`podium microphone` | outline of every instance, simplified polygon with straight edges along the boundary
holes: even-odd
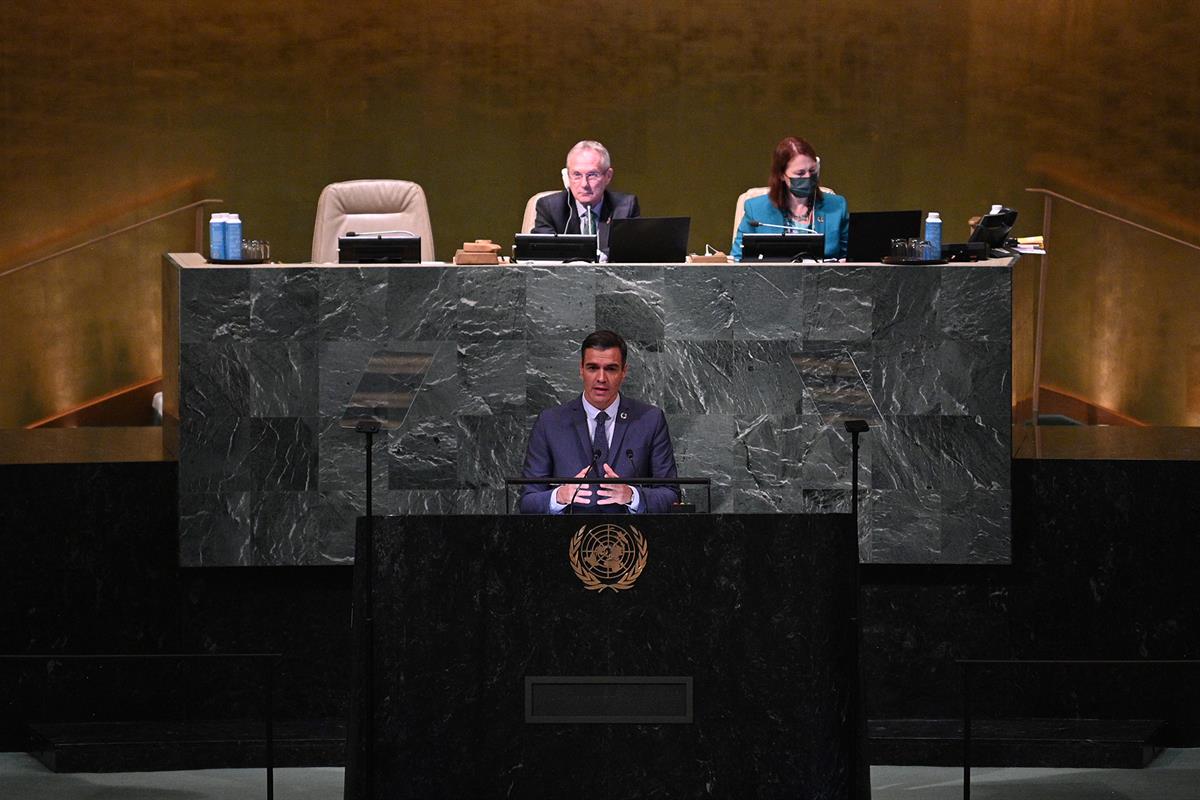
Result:
[[[575,502],[575,498],[579,491],[585,484],[576,484],[575,489],[572,493],[570,501],[568,505],[568,515],[573,515],[573,511]],[[600,477],[598,468],[596,463],[601,454],[599,449],[592,450],[592,458],[590,466],[592,471],[596,472],[598,478]]]
[[[632,449],[628,449],[625,451],[625,455],[630,464],[631,468],[629,477],[632,478],[634,474],[637,470],[633,458],[633,453]],[[630,485],[637,488],[635,483]]]
[[[814,234],[818,233],[815,229],[804,227],[783,226],[769,223],[765,223],[751,218],[747,223],[753,228],[759,228],[759,227],[776,229],[784,231],[785,234],[790,233],[810,233]]]

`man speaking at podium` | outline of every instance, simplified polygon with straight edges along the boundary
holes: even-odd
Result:
[[[677,473],[672,444],[665,416],[659,408],[621,395],[619,389],[628,371],[626,342],[614,331],[600,330],[589,335],[582,341],[580,367],[583,395],[539,414],[529,441],[523,472],[524,478],[675,478]],[[526,485],[523,489],[519,507],[522,513],[664,513],[680,498],[678,486],[636,486],[601,482],[594,484]]]
[[[614,174],[608,150],[599,141],[583,140],[573,146],[567,155],[565,172],[568,188],[561,192],[541,198],[536,202],[536,216],[531,233],[560,233],[597,235],[597,248],[607,255],[609,227],[613,219],[639,217],[640,211],[636,195],[607,190]]]

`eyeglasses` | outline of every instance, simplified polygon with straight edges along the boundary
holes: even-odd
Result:
[[[572,183],[578,183],[585,182],[589,184],[599,181],[604,175],[604,173],[593,171],[585,173],[575,172],[570,172],[568,176]]]

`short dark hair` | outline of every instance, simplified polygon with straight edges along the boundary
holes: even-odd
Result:
[[[619,348],[621,355],[621,361],[622,365],[626,364],[628,351],[626,341],[616,332],[609,330],[598,330],[585,337],[582,343],[580,351],[582,364],[586,349],[596,349],[603,350],[615,347]]]

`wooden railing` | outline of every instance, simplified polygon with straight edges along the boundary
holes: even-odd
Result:
[[[21,264],[7,268],[0,273],[1,278],[36,265],[88,247],[171,216],[194,209],[195,219],[195,252],[203,252],[204,236],[204,207],[223,203],[223,199],[207,198],[170,210],[72,246]]]
[[[1200,245],[1181,239],[1147,226],[1094,207],[1056,192],[1042,188],[1026,188],[1026,191],[1042,195],[1044,199],[1042,232],[1045,254],[1042,259],[1038,283],[1036,316],[1034,334],[1034,352],[1032,404],[1031,414],[1035,425],[1039,417],[1040,407],[1039,399],[1041,383],[1043,332],[1046,288],[1051,250],[1051,229],[1053,200],[1059,200],[1092,213],[1200,252]]]

